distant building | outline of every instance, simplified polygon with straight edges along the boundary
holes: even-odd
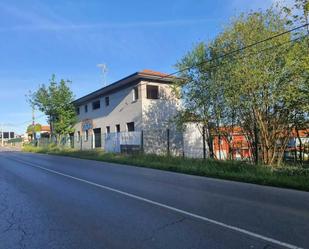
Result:
[[[48,138],[50,137],[50,126],[48,125],[41,125],[37,124],[36,126],[40,126],[39,131],[34,132],[33,130],[28,128],[28,130],[25,135],[24,137],[24,141],[27,142],[32,141],[34,138],[34,134],[32,133],[34,133],[38,134],[36,135],[37,137],[39,133],[39,136],[45,138],[43,137]],[[29,125],[28,127],[30,127]]]
[[[244,159],[249,159],[252,155],[250,147],[250,143],[248,142],[245,134],[240,127],[234,127],[233,129],[224,127],[221,127],[220,132],[225,135],[214,134],[213,146],[215,157],[222,160],[231,159],[241,160]]]
[[[292,160],[299,159],[300,153],[301,150],[302,152],[302,159],[305,160],[309,160],[309,129],[298,130],[298,135],[295,129],[292,132],[288,145],[287,149],[285,153],[285,158],[288,159]]]
[[[214,138],[213,145],[215,157],[218,159],[224,160],[228,159],[245,160],[252,158],[252,149],[250,143],[247,139],[245,132],[244,133],[240,127],[233,127],[235,128],[230,130],[226,127],[221,127],[220,132],[225,135],[214,134]],[[286,148],[284,156],[286,160],[293,159],[299,156],[301,150],[304,161],[309,159],[309,129],[305,129],[303,130],[299,130],[299,139],[295,130],[291,132],[289,141]]]
[[[7,141],[11,139],[15,138],[15,132],[9,131],[5,131],[2,133],[0,131],[0,139],[2,139],[2,135],[3,135],[3,140],[6,141]]]

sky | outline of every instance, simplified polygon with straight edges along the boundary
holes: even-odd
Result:
[[[98,0],[0,0],[0,123],[4,124],[5,130],[12,130],[20,134],[24,133],[27,125],[31,123],[31,109],[26,100],[26,94],[30,91],[34,91],[43,83],[47,84],[53,73],[59,79],[67,79],[72,81],[71,88],[77,98],[103,87],[103,78],[97,65],[103,63],[107,65],[106,83],[111,83],[137,71],[148,69],[168,73],[175,71],[174,64],[198,42],[211,40],[227,25],[232,18],[243,12],[270,7],[275,0],[161,0],[151,1],[139,0],[124,1],[116,0],[112,1]],[[45,117],[35,119],[42,124],[47,124]],[[35,111],[36,117],[40,117],[42,113]]]

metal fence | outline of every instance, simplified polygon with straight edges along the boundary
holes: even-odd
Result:
[[[128,132],[119,132],[103,134],[97,134],[93,133],[87,137],[84,135],[71,137],[69,142],[66,143],[73,148],[82,150],[97,149],[102,149],[107,152],[118,153],[136,153],[143,152],[149,154],[180,156],[199,158],[203,157],[203,149],[207,150],[207,148],[203,148],[202,136],[196,135],[192,137],[192,136],[174,129],[154,129],[152,130],[148,130]]]
[[[118,153],[139,153],[141,152],[149,154],[180,156],[190,158],[205,158],[209,157],[209,150],[205,139],[200,132],[197,132],[193,129],[182,132],[178,131],[175,129],[153,129],[151,130],[147,130],[128,132],[119,132],[102,134],[94,132],[89,132],[88,136],[82,135],[78,136],[74,135],[62,138],[58,143],[63,146],[81,150],[101,149],[107,152]],[[216,159],[222,160],[231,159],[231,154],[233,160],[252,160],[252,156],[247,142],[245,143],[238,144],[231,152],[219,146],[220,150],[216,150],[214,145],[214,154]],[[302,148],[297,147],[288,147],[284,155],[283,161],[287,162],[298,163],[298,162],[309,163],[309,144],[305,143]],[[34,143],[38,146],[47,146],[53,142],[48,138],[42,138]]]

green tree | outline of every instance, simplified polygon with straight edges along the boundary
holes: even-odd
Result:
[[[33,125],[32,124],[28,126],[27,129],[27,133],[40,132],[41,130],[41,124],[37,124]]]
[[[183,70],[180,74],[181,79],[176,81],[176,85],[179,87],[184,106],[182,113],[190,113],[181,117],[193,116],[204,124],[211,130],[216,130],[219,135],[224,135],[228,137],[229,131],[225,128],[226,134],[220,134],[220,125],[233,129],[235,124],[241,127],[245,133],[253,152],[259,142],[261,148],[263,163],[268,164],[280,163],[289,139],[290,133],[296,126],[296,120],[308,120],[309,93],[308,78],[308,37],[294,38],[302,32],[293,33],[286,32],[289,28],[288,16],[281,10],[272,8],[264,12],[253,12],[246,15],[242,15],[237,18],[213,41],[207,44],[202,43],[197,46],[176,65],[179,70]],[[285,34],[258,44],[254,46],[249,46],[257,41],[263,40],[286,31]],[[249,49],[242,49],[248,45]],[[259,153],[255,153],[257,159]]]
[[[218,89],[215,88],[215,82],[212,77],[211,64],[204,64],[203,61],[211,58],[210,47],[203,43],[199,43],[193,50],[185,55],[176,65],[177,69],[181,71],[179,76],[175,82],[177,94],[182,99],[183,107],[178,116],[178,122],[184,124],[187,122],[194,122],[198,124],[201,133],[205,136],[210,153],[210,157],[214,157],[213,146],[213,135],[212,131],[217,123],[216,119],[220,114],[218,108],[220,106],[218,102]]]
[[[258,140],[261,145],[263,162],[269,164],[280,163],[292,130],[296,126],[295,117],[297,113],[304,113],[308,107],[308,52],[306,44],[308,37],[302,37],[295,41],[295,33],[287,33],[281,36],[245,50],[235,56],[224,59],[226,66],[218,70],[225,72],[221,78],[227,92],[225,96],[229,105],[236,104],[239,123],[246,131],[249,137],[254,138],[254,134],[258,131]],[[287,31],[287,18],[283,16],[282,12],[270,9],[264,13],[259,12],[240,17],[215,40],[216,46],[222,49],[228,48],[227,53],[231,49],[240,49],[257,41],[266,39],[276,34]],[[232,94],[228,94],[230,90]]]
[[[47,115],[51,130],[51,136],[56,138],[56,140],[60,142],[61,138],[73,132],[74,132],[73,126],[76,121],[76,114],[75,109],[72,103],[74,97],[73,93],[70,89],[69,85],[70,81],[61,79],[58,83],[54,74],[51,79],[48,86],[44,84],[40,86],[38,90],[31,94],[29,97],[30,104],[37,107],[40,111]]]

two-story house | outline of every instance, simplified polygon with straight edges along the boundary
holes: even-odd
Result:
[[[74,147],[83,149],[100,148],[107,148],[106,142],[108,137],[127,132],[136,133],[135,142],[131,139],[135,143],[140,143],[139,135],[141,131],[148,135],[152,134],[159,146],[160,135],[164,141],[167,135],[163,132],[168,128],[175,129],[175,126],[170,121],[176,114],[179,107],[180,100],[174,96],[171,85],[173,82],[174,78],[165,74],[148,70],[144,70],[130,75],[111,84],[78,99],[73,102],[76,108],[78,121],[75,127],[75,136]],[[148,141],[144,141],[146,148]]]

